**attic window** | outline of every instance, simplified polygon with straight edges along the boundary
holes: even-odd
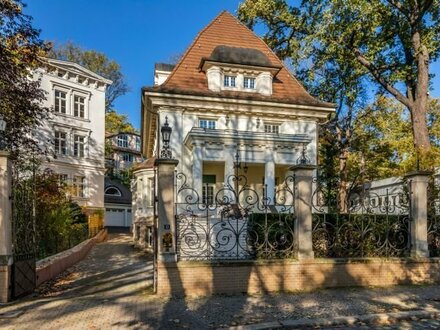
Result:
[[[121,191],[115,187],[110,187],[105,190],[105,195],[118,196],[122,196]]]
[[[246,89],[255,89],[255,78],[251,77],[244,77],[243,83],[243,87]]]
[[[225,75],[224,78],[224,86],[227,87],[236,87],[236,77],[234,76]]]

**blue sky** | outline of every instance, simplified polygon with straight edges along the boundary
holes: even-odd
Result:
[[[135,127],[139,127],[140,115],[140,90],[142,86],[151,86],[153,82],[153,70],[155,62],[167,62],[172,58],[184,52],[198,32],[223,10],[225,9],[235,14],[240,0],[77,0],[73,1],[63,0],[23,0],[28,5],[24,12],[34,17],[34,26],[42,30],[42,38],[60,43],[71,41],[87,49],[92,49],[105,53],[108,57],[117,61],[122,67],[123,72],[131,89],[129,93],[119,98],[115,104],[115,108],[121,113],[127,114]],[[431,66],[432,72],[437,74],[431,96],[440,97],[440,62]]]

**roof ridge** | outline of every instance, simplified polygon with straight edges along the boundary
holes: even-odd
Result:
[[[171,73],[167,78],[163,84],[160,86],[166,86],[168,81],[170,80],[175,73],[180,67],[181,64],[190,52],[195,45],[198,40],[202,35],[210,26],[214,24],[215,21],[223,15],[225,14],[229,14],[232,16],[227,10],[224,10],[213,19],[201,30],[199,32],[185,52],[179,61],[174,67]]]

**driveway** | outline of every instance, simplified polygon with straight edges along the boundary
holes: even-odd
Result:
[[[37,295],[5,306],[0,306],[0,314],[15,311],[22,311],[23,315],[10,319],[0,319],[1,329],[121,329],[205,329],[277,321],[324,318],[405,311],[409,312],[429,308],[440,309],[440,286],[403,286],[383,288],[343,288],[317,291],[309,293],[294,293],[290,294],[217,296],[197,298],[166,298],[156,297],[152,292],[152,280],[153,270],[151,257],[139,252],[132,247],[130,235],[121,233],[110,233],[108,241],[96,245],[87,258],[70,269],[55,281],[39,288]],[[389,329],[413,328],[418,329],[440,328],[439,320],[425,320],[389,325]],[[359,324],[353,328],[369,329],[369,325]],[[377,329],[384,326],[372,326]]]

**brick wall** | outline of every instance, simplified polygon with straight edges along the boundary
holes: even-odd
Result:
[[[404,284],[440,283],[440,258],[435,258],[419,260],[397,259],[324,260],[302,261],[270,261],[215,263],[197,262],[162,263],[158,264],[158,276],[157,289],[159,295],[167,295],[174,294],[181,295],[200,296],[220,293],[229,294],[245,292],[249,293],[306,291],[321,288],[344,286],[386,286]]]

